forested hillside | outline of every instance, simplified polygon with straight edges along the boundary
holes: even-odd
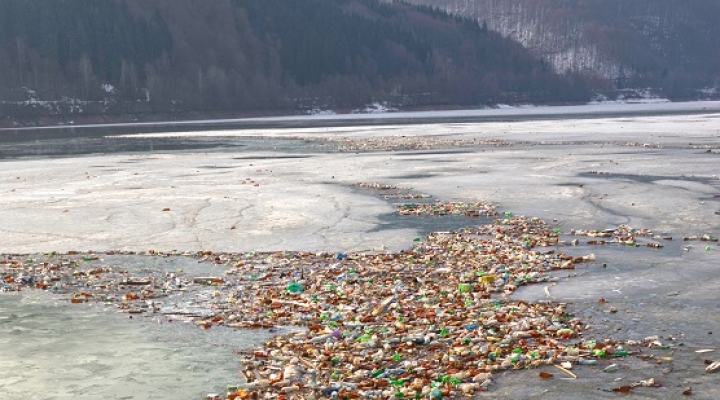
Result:
[[[465,20],[431,8],[369,0],[52,0],[0,0],[0,112],[4,118],[31,118],[38,115],[69,114],[131,114],[200,111],[254,111],[296,112],[316,108],[353,109],[379,100],[402,106],[476,105],[518,101],[545,102],[586,100],[590,95],[591,81],[572,74],[560,75],[517,43],[473,21]]]
[[[450,13],[471,18],[493,30],[522,43],[535,55],[551,64],[557,72],[571,71],[612,81],[618,87],[657,88],[670,98],[696,98],[708,94],[708,88],[720,88],[720,0],[474,0],[411,0],[412,3],[436,6]]]

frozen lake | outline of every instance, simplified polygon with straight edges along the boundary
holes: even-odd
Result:
[[[0,192],[4,198],[0,213],[0,252],[131,249],[244,251],[257,250],[317,250],[342,251],[404,247],[417,233],[409,229],[377,230],[380,216],[392,212],[392,205],[352,190],[352,183],[377,181],[426,192],[445,200],[490,200],[512,211],[561,219],[566,225],[580,228],[626,223],[682,233],[717,228],[717,169],[720,122],[720,112],[703,114],[598,118],[568,118],[476,123],[442,123],[405,125],[203,131],[37,141],[1,144]]]
[[[720,248],[713,243],[709,252],[701,242],[677,243],[684,235],[720,235],[720,105],[716,102],[667,105],[618,106],[599,115],[596,107],[568,110],[503,111],[474,121],[448,112],[408,123],[353,123],[348,126],[315,126],[274,119],[271,126],[215,131],[201,125],[191,132],[158,132],[133,136],[91,134],[81,138],[0,143],[0,254],[79,250],[163,250],[263,251],[282,250],[329,251],[369,251],[407,249],[429,226],[392,219],[393,205],[352,187],[357,182],[379,182],[426,193],[443,200],[492,201],[503,211],[557,220],[563,228],[602,229],[624,224],[674,236],[674,244],[660,251],[593,249],[608,268],[582,272],[549,288],[554,299],[588,306],[602,296],[620,308],[618,315],[593,315],[600,333],[627,336],[681,334],[691,353],[674,355],[683,373],[662,377],[670,386],[693,384],[697,398],[716,398],[720,395],[702,369],[690,351],[702,347],[719,348],[720,317],[710,311],[720,283],[714,270],[720,260]],[[198,398],[238,376],[230,349],[248,342],[246,338],[224,337],[190,341],[197,332],[122,319],[111,313],[73,307],[39,294],[0,294],[0,360],[6,373],[0,379],[0,398],[85,398],[89,399]],[[556,380],[557,389],[524,387],[519,393],[507,386],[493,395],[553,398],[579,387],[591,399],[618,396],[594,390],[595,380],[578,386]],[[523,289],[514,296],[531,300],[548,298],[542,285]],[[672,391],[660,391],[647,398],[675,398]],[[523,388],[522,378],[508,378],[506,385]]]

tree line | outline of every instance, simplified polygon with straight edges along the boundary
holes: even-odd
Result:
[[[586,100],[594,83],[578,74],[560,75],[520,45],[473,20],[463,19],[433,7],[417,7],[399,1],[353,0],[113,0],[90,2],[82,0],[0,0],[0,67],[5,73],[0,76],[0,102],[55,101],[70,98],[103,105],[95,111],[110,113],[264,110],[289,111],[312,107],[353,108],[374,101],[388,101],[407,106],[474,105],[516,101],[545,102]]]

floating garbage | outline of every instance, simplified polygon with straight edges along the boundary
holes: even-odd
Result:
[[[303,291],[303,285],[297,282],[294,281],[287,284],[286,289],[288,292],[297,294]]]
[[[578,236],[585,236],[593,238],[604,238],[599,240],[591,240],[587,241],[587,245],[597,245],[618,244],[630,247],[638,247],[643,246],[658,249],[663,249],[664,245],[656,241],[660,239],[668,241],[672,241],[672,236],[663,235],[656,235],[650,230],[646,228],[635,229],[627,225],[621,225],[616,228],[600,230],[571,230],[570,234]],[[642,238],[642,242],[637,239]]]
[[[506,146],[511,146],[511,142],[493,139],[486,140],[476,139],[458,139],[436,138],[407,136],[403,137],[393,136],[389,136],[366,138],[352,138],[336,136],[308,137],[303,136],[302,139],[309,141],[336,142],[338,152],[380,151],[405,150],[423,150],[445,148],[472,147],[473,146],[491,146],[495,147]]]
[[[713,361],[715,362],[711,362],[706,368],[706,372],[709,373],[713,373],[718,371],[719,369],[720,371],[720,361]]]
[[[603,371],[607,373],[615,372],[619,370],[619,368],[617,364],[612,364],[606,367],[605,367]]]
[[[396,206],[397,210],[400,215],[412,215],[416,216],[423,215],[434,216],[457,215],[462,215],[472,217],[477,217],[484,216],[488,217],[497,216],[496,207],[491,204],[483,202],[468,203],[464,202],[446,202],[438,200],[428,203],[421,202],[415,203],[404,203]]]
[[[391,190],[396,189],[398,188],[394,185],[375,182],[369,183],[359,182],[354,184],[351,186],[370,189],[383,190]]]
[[[609,340],[600,342],[581,340],[585,323],[567,313],[564,303],[509,301],[504,298],[521,286],[552,280],[551,271],[575,269],[578,264],[594,260],[594,255],[575,256],[562,253],[557,247],[560,233],[541,219],[512,215],[488,224],[451,232],[437,232],[420,239],[412,248],[394,253],[328,253],[324,252],[216,253],[208,251],[181,254],[156,251],[143,253],[145,257],[189,256],[214,268],[225,268],[225,273],[188,278],[181,270],[174,272],[147,271],[134,277],[121,267],[109,267],[93,253],[54,255],[41,260],[0,259],[0,275],[5,283],[18,289],[29,288],[52,290],[77,304],[97,302],[115,306],[122,313],[163,316],[169,320],[190,322],[203,330],[218,326],[228,329],[272,329],[289,326],[304,327],[265,341],[260,347],[238,352],[244,381],[230,386],[224,399],[311,397],[364,398],[452,398],[492,389],[494,375],[501,371],[552,365],[573,377],[569,369],[576,364],[590,365],[610,356],[623,357],[629,354],[620,344]],[[652,337],[641,344],[652,345],[660,340]]]

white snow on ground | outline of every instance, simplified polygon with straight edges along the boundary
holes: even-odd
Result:
[[[318,108],[314,108],[308,111],[308,115],[335,115],[336,113],[335,111]]]
[[[358,109],[351,112],[354,114],[380,114],[390,112],[397,111],[397,108],[390,106],[385,102],[381,103],[379,102],[375,102],[370,104],[363,109]]]
[[[627,89],[618,94],[616,99],[612,100],[603,95],[597,95],[593,100],[588,103],[589,105],[610,104],[652,104],[667,103],[672,102],[668,99],[660,96],[656,93],[657,91],[651,88],[645,89]]]

